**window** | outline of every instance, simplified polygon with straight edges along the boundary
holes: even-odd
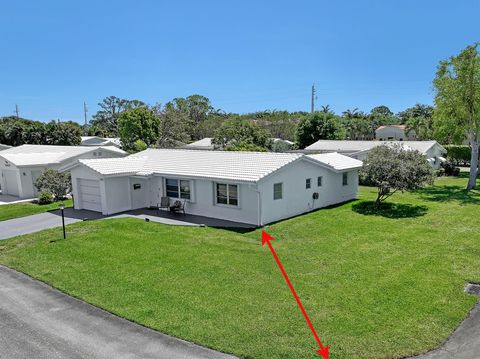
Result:
[[[165,182],[166,184],[166,194],[168,197],[175,198],[190,199],[190,192],[191,194],[190,186],[190,182],[189,180],[185,180],[171,179],[167,178]]]
[[[311,179],[309,178],[307,179],[306,180],[306,189],[310,189],[311,187]]]
[[[323,178],[323,176],[319,176],[317,179],[317,186],[320,187],[322,186]]]
[[[283,197],[283,184],[281,183],[275,183],[273,187],[273,199],[275,200],[282,199]]]
[[[227,205],[238,206],[238,187],[237,185],[229,184],[225,184],[217,183],[216,186],[216,200],[217,204],[223,204]]]
[[[348,173],[343,173],[342,182],[343,186],[347,186],[348,184]]]

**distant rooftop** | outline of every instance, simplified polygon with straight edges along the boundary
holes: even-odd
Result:
[[[42,165],[53,164],[60,164],[64,161],[91,151],[99,150],[125,154],[125,152],[114,146],[66,146],[44,145],[32,145],[26,144],[20,146],[7,149],[0,152],[0,156],[16,166]]]
[[[435,141],[361,141],[339,140],[320,140],[305,148],[306,151],[338,152],[345,153],[352,153],[370,150],[381,145],[390,145],[388,146],[396,145],[405,146],[411,149],[424,153],[428,151],[432,146],[437,145],[447,152],[442,146]]]

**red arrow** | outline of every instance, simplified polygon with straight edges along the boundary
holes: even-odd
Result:
[[[291,283],[289,278],[282,265],[273,247],[270,242],[270,241],[275,239],[268,234],[268,233],[262,230],[262,247],[266,242],[269,247],[289,287],[309,326],[320,348],[320,349],[315,352],[322,356],[326,359],[328,359],[329,355],[329,346],[323,346],[321,341],[302,304]]]

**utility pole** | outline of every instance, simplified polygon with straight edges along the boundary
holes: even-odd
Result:
[[[313,84],[311,90],[311,113],[314,113],[315,109],[315,95],[316,93],[315,84]]]
[[[15,104],[15,113],[18,120],[19,117],[19,109],[17,104]]]
[[[88,110],[85,102],[83,103],[84,111],[84,117],[85,127],[87,124],[87,114]]]

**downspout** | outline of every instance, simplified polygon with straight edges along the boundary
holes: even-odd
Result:
[[[257,193],[257,227],[261,227],[262,226],[261,215],[261,207],[262,209],[261,202],[261,194],[259,190],[258,189],[258,183],[253,190]]]

